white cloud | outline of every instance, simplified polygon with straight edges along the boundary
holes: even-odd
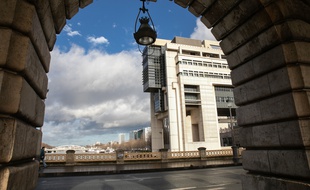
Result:
[[[211,30],[206,27],[200,20],[200,18],[197,18],[196,23],[196,28],[195,26],[194,31],[190,36],[190,38],[194,39],[205,40],[216,40],[212,33],[211,34]]]
[[[81,36],[81,34],[77,31],[73,31],[71,26],[67,25],[66,24],[63,30],[67,33],[67,35],[72,37],[75,36]]]
[[[101,37],[97,37],[89,36],[91,37],[87,37],[87,41],[93,44],[94,45],[105,44],[109,44],[109,42],[106,38],[102,36]]]
[[[65,53],[60,51],[56,46],[52,53],[51,67],[49,75],[49,90],[48,97],[46,101],[46,110],[45,123],[43,127],[44,134],[43,141],[52,145],[71,144],[83,144],[92,143],[98,141],[105,143],[104,135],[110,134],[111,135],[149,126],[149,95],[143,92],[141,77],[142,69],[141,63],[142,61],[141,54],[135,51],[125,51],[115,54],[110,54],[96,50],[92,50],[87,52],[81,47],[73,45],[69,51]],[[90,138],[92,142],[87,142]]]

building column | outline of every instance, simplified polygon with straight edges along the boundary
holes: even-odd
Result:
[[[309,41],[310,37],[310,1],[280,0],[250,0],[238,1],[216,0],[203,2],[199,0],[193,1],[177,0],[176,3],[184,7],[189,6],[189,11],[197,16],[202,16],[201,20],[207,27],[212,28],[212,32],[217,40],[221,40],[221,46],[227,57],[229,65],[232,70],[232,81],[235,88],[234,92],[235,102],[238,107],[237,118],[239,126],[240,144],[247,149],[243,153],[243,168],[249,172],[243,177],[243,189],[269,189],[273,187],[277,189],[308,189],[310,176],[309,164],[310,156],[310,119],[310,77],[310,58],[309,53],[310,45]]]

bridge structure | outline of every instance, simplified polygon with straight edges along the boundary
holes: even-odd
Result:
[[[247,149],[242,153],[243,163],[243,168],[249,172],[242,179],[243,189],[269,189],[273,186],[277,189],[309,189],[310,185],[310,119],[310,87],[309,68],[310,58],[309,54],[310,44],[310,0],[174,0],[175,4],[184,8],[188,8],[189,14],[199,17],[206,27],[211,28],[214,36],[220,43],[221,47],[227,58],[231,73],[234,90],[235,103],[238,107],[237,111],[237,119],[239,127],[240,145]],[[31,159],[39,154],[42,132],[35,128],[43,126],[45,106],[43,101],[46,97],[48,80],[47,75],[50,65],[51,52],[56,40],[56,34],[61,32],[66,23],[66,19],[71,19],[82,8],[93,2],[93,0],[0,0],[0,9],[0,135],[0,189],[32,189],[36,186],[38,169],[39,164]],[[107,0],[106,6],[110,6]]]
[[[73,150],[67,150],[66,154],[52,153],[47,153],[45,160],[48,165],[47,168],[40,167],[39,176],[41,177],[62,176],[93,175],[130,172],[136,172],[158,171],[176,169],[190,169],[211,167],[220,166],[242,165],[242,159],[241,154],[243,150],[242,148],[239,149],[237,163],[233,158],[233,153],[231,148],[218,150],[207,150],[203,147],[201,147],[196,151],[169,152],[167,149],[163,149],[158,152],[127,152],[122,150],[118,150],[113,153],[84,153],[76,152]]]

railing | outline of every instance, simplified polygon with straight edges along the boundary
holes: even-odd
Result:
[[[231,149],[223,149],[221,150],[207,150],[193,151],[171,152],[166,151],[162,152],[156,152],[134,153],[126,153],[122,152],[112,153],[105,153],[91,154],[87,153],[83,154],[80,153],[74,154],[74,150],[72,154],[63,154],[47,153],[45,159],[46,163],[67,163],[69,159],[76,163],[107,162],[115,162],[121,159],[121,160],[126,161],[161,160],[166,159],[164,160],[185,159],[204,159],[218,157],[226,157],[234,155]],[[243,149],[239,149],[239,157]]]
[[[104,154],[82,154],[78,153],[80,154],[75,154],[75,162],[100,162],[111,161],[115,161],[116,159],[116,155],[114,154],[106,154],[108,153]]]
[[[185,151],[181,152],[168,152],[167,157],[169,158],[167,159],[172,159],[187,158],[200,158],[200,156],[199,151]]]
[[[62,162],[66,162],[66,154],[46,154],[45,159],[46,162],[51,162],[55,163]]]
[[[209,157],[214,157],[227,156],[231,156],[233,155],[233,151],[230,149],[226,149],[228,150],[207,150],[206,152],[206,156]]]
[[[159,152],[148,152],[146,153],[125,153],[124,158],[125,162],[127,159],[128,161],[131,160],[160,160],[161,158],[161,153]]]

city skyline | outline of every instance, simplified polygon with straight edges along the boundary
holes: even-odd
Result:
[[[141,74],[142,70],[142,58],[133,37],[135,19],[141,4],[140,0],[134,1],[126,6],[121,6],[119,1],[109,3],[111,7],[103,6],[104,2],[95,0],[91,5],[79,11],[77,15],[68,21],[61,34],[57,36],[56,46],[52,52],[51,66],[49,74],[49,91],[46,101],[45,120],[43,128],[43,142],[54,146],[66,144],[73,144],[82,145],[118,140],[118,133],[126,133],[133,130],[150,126],[149,96],[143,93]],[[175,36],[179,36],[197,39],[214,39],[211,34],[200,21],[186,10],[169,1],[159,1],[155,3],[150,2],[146,5],[152,17],[158,34],[158,38],[172,40]],[[184,15],[181,20],[178,15]]]

